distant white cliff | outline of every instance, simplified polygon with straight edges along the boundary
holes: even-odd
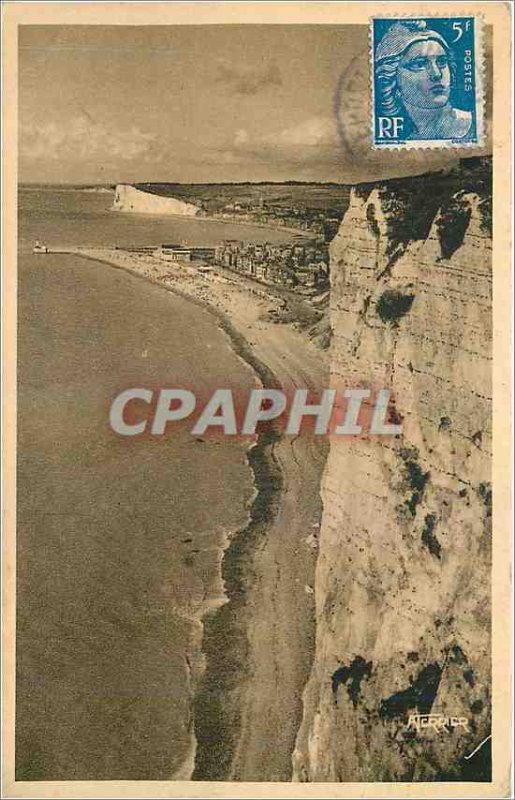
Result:
[[[171,215],[194,216],[200,211],[199,207],[193,204],[187,203],[172,197],[166,197],[149,193],[136,188],[134,186],[126,184],[120,184],[116,186],[114,200],[112,208],[117,211],[161,215]]]

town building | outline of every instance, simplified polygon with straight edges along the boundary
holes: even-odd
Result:
[[[214,258],[216,264],[250,276],[262,281],[291,287],[302,286],[315,289],[324,288],[328,283],[328,253],[327,246],[320,242],[312,242],[289,244],[253,243],[229,240],[216,247]]]
[[[156,250],[155,255],[162,260],[178,262],[201,261],[211,261],[215,259],[216,247],[193,247],[176,244],[163,244]]]

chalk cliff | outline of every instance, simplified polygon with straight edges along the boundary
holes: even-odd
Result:
[[[460,778],[489,779],[489,749],[486,744],[472,760],[463,759],[490,733],[491,409],[491,160],[470,158],[448,173],[357,186],[331,250],[332,385],[336,388],[361,386],[390,387],[394,399],[389,420],[402,424],[402,434],[395,437],[358,437],[331,440],[322,493],[324,508],[316,576],[316,648],[311,675],[304,694],[304,714],[293,758],[295,781],[416,781]],[[441,714],[465,719],[452,732],[414,729],[409,714]]]
[[[194,216],[201,210],[196,205],[184,202],[175,198],[162,196],[143,191],[129,184],[119,184],[116,187],[113,205],[113,210],[125,212],[139,213],[159,215],[171,215]]]

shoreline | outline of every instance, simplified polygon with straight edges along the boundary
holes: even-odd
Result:
[[[203,219],[214,222],[222,222],[244,226],[258,227],[264,229],[269,229],[278,232],[283,232],[291,233],[308,240],[319,239],[321,235],[305,231],[299,228],[295,228],[288,226],[277,226],[250,220],[239,220],[238,218],[226,217],[199,217],[196,219]]]
[[[256,681],[253,676],[267,671],[266,662],[275,655],[278,661],[290,658],[291,616],[298,616],[297,604],[289,596],[297,592],[304,603],[304,612],[294,621],[299,655],[312,647],[314,632],[314,601],[305,591],[314,579],[315,551],[298,537],[300,532],[307,534],[321,514],[320,480],[326,456],[324,442],[285,439],[270,422],[261,432],[246,454],[257,491],[249,506],[249,522],[230,536],[221,555],[221,575],[226,601],[202,614],[201,650],[206,665],[192,698],[195,740],[178,773],[183,780],[189,764],[194,764],[192,780],[291,780],[291,757],[302,710],[302,694],[311,663],[295,665],[295,684],[287,693],[279,680],[276,685],[277,699],[285,697],[289,724],[285,744],[274,768],[262,761],[270,739],[256,730],[257,714],[267,730],[266,717],[272,703],[264,674]],[[246,279],[241,280],[219,273],[200,275],[195,268],[155,263],[156,259],[107,248],[68,248],[66,253],[113,266],[149,281],[195,303],[213,315],[229,339],[234,352],[253,369],[263,386],[286,389],[318,383],[305,367],[306,354],[310,354],[314,373],[325,359],[322,352],[315,349],[306,336],[286,326],[260,320],[263,306],[282,305],[283,299]],[[267,616],[271,628],[261,626],[261,594],[272,595],[275,591],[281,601],[284,632],[279,642],[269,643],[267,630],[275,630],[277,610],[271,608]],[[301,549],[301,574],[307,575],[302,587],[296,571],[291,569],[288,548],[282,553],[286,537],[297,556]],[[269,564],[257,566],[258,553],[269,553],[272,564],[284,561],[280,588]],[[267,336],[272,343],[273,364],[266,363]],[[252,313],[240,312],[244,297]],[[222,304],[226,294],[233,294],[232,303]],[[283,338],[291,345],[283,353]],[[296,712],[292,717],[290,703],[296,704]],[[261,335],[263,342],[250,341]],[[310,482],[306,499],[306,479]]]
[[[249,220],[242,220],[235,217],[220,217],[208,215],[198,215],[190,216],[178,214],[156,214],[151,212],[135,211],[128,211],[112,207],[108,211],[120,214],[126,214],[134,216],[148,217],[164,219],[173,219],[203,221],[215,223],[230,224],[246,227],[256,227],[262,229],[268,229],[277,232],[286,232],[310,240],[319,240],[322,235],[287,226],[276,226],[266,223]]]

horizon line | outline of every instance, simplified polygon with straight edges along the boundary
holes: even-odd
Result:
[[[344,182],[328,181],[306,181],[292,180],[288,179],[283,181],[208,181],[204,182],[190,181],[154,181],[150,180],[142,181],[112,181],[100,183],[80,182],[27,181],[18,181],[18,186],[77,186],[89,188],[90,187],[113,187],[121,184],[134,186],[141,185],[207,186],[226,185],[316,185],[339,186],[345,186],[349,185]]]

